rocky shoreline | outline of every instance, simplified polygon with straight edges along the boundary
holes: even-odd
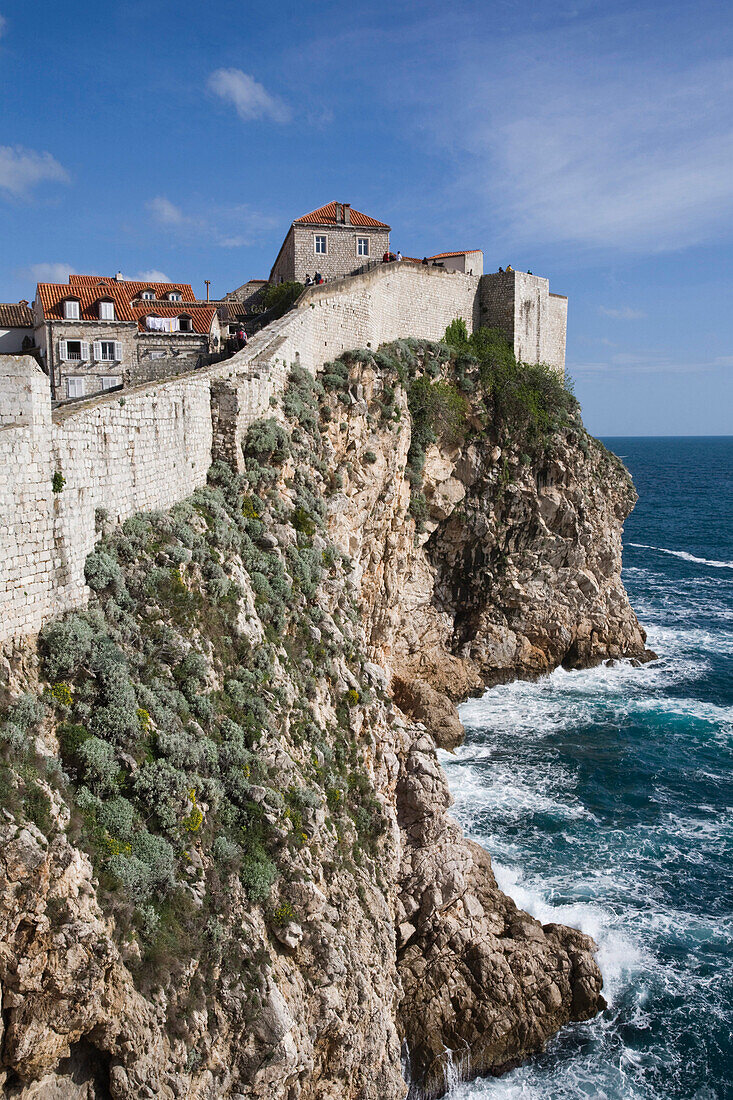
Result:
[[[474,361],[444,346],[401,341],[375,354],[357,351],[326,367],[318,384],[296,371],[280,408],[247,434],[244,475],[219,466],[206,489],[166,515],[144,517],[107,533],[86,566],[93,606],[44,632],[39,645],[6,655],[0,930],[2,1094],[23,1098],[229,1097],[240,1100],[402,1100],[408,1089],[401,1067],[406,1057],[414,1099],[443,1096],[452,1074],[501,1073],[528,1057],[569,1021],[589,1019],[604,1007],[593,941],[576,930],[534,921],[497,888],[488,852],[466,839],[449,814],[450,798],[434,746],[452,748],[463,738],[454,703],[499,682],[612,659],[649,660],[644,636],[621,584],[621,529],[637,497],[622,463],[586,434],[570,402],[538,442],[527,430],[508,431]]]

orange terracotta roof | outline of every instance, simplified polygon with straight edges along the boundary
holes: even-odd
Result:
[[[146,289],[150,289],[156,292],[156,298],[160,298],[170,292],[180,292],[185,301],[195,301],[196,297],[190,284],[147,282],[132,280],[118,280],[108,276],[70,274],[69,279],[69,286],[95,286],[99,288],[101,293],[106,286],[110,285],[125,288],[130,299],[137,297]]]
[[[136,303],[131,307],[137,318],[139,331],[144,332],[148,331],[145,320],[147,316],[174,317],[184,315],[191,317],[194,331],[199,334],[206,335],[210,332],[213,319],[217,312],[216,304],[206,306],[190,305],[183,303],[163,303],[149,301],[151,302]]]
[[[10,328],[15,327],[34,327],[34,317],[33,310],[26,304],[28,303],[0,303],[0,327]]]
[[[39,283],[37,287],[37,298],[42,306],[44,317],[49,320],[63,320],[63,302],[70,298],[78,300],[80,304],[80,321],[99,321],[98,303],[102,299],[112,300],[115,305],[115,321],[137,323],[139,331],[146,331],[144,318],[148,313],[164,316],[190,315],[195,333],[207,334],[217,309],[215,305],[201,306],[190,301],[171,302],[155,300],[142,301],[137,298],[136,288],[144,289],[149,286],[154,290],[155,284],[118,282],[113,281],[101,283],[96,280],[79,282],[75,285],[63,284]],[[192,289],[185,284],[157,284],[159,286],[190,291],[193,300]]]
[[[483,251],[480,249],[470,249],[468,250],[461,250],[441,253],[428,257],[430,259],[438,259],[464,255],[471,253],[477,253]]]
[[[307,223],[312,224],[345,224],[336,220],[336,204],[335,200],[293,221],[297,224]],[[353,208],[350,208],[351,225],[360,228],[375,228],[390,229],[389,225],[368,216]]]

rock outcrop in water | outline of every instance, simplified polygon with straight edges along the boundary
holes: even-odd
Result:
[[[532,1054],[565,1023],[592,1017],[604,1004],[591,939],[567,927],[539,924],[497,889],[488,853],[465,838],[449,815],[450,796],[434,750],[462,739],[454,702],[499,681],[621,657],[645,659],[644,637],[620,583],[621,526],[636,497],[623,465],[583,432],[569,397],[558,402],[556,384],[516,368],[503,382],[465,352],[404,341],[376,354],[357,352],[328,367],[318,385],[296,371],[281,408],[247,434],[245,476],[217,466],[208,488],[168,514],[138,517],[107,535],[86,566],[94,605],[45,631],[38,651],[10,654],[4,664],[9,710],[3,735],[0,948],[2,1083],[6,1096],[85,1098],[191,1097],[266,1100],[398,1100],[406,1095],[405,1062],[415,1097],[439,1097],[455,1076],[501,1072]],[[545,418],[508,403],[507,387],[516,374]]]

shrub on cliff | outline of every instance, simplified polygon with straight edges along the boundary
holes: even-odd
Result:
[[[290,452],[288,434],[282,426],[273,419],[257,421],[249,427],[243,445],[244,459],[254,459],[257,463],[270,462],[279,465],[286,460]]]
[[[464,340],[465,324],[462,331],[456,321],[446,331],[446,341],[462,353],[456,360],[456,373],[462,389],[471,393],[474,383],[464,361],[469,354],[477,365],[477,380],[486,405],[486,420],[505,442],[511,441],[520,444],[527,453],[536,454],[547,447],[553,432],[568,428],[575,430],[581,427],[578,415],[579,407],[569,382],[546,364],[529,364],[517,362],[512,346],[500,330],[488,327],[479,328]]]
[[[451,347],[461,351],[467,350],[469,346],[469,338],[465,321],[461,318],[457,318],[449,324],[445,331],[444,342]]]

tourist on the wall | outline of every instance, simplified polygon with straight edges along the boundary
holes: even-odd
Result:
[[[401,262],[403,258],[401,253],[398,249],[398,251],[396,255],[396,261]]]
[[[389,262],[391,259],[391,255],[389,251],[385,251],[382,258],[382,262],[385,263]]]
[[[313,285],[313,281],[310,275],[311,274],[306,273],[304,286],[309,286]]]

